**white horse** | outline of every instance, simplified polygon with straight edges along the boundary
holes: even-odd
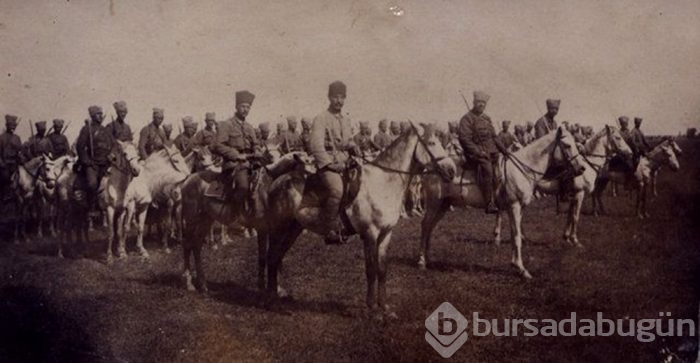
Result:
[[[564,234],[564,241],[581,248],[577,233],[581,209],[585,196],[594,192],[596,179],[608,160],[616,155],[631,159],[632,151],[616,127],[608,125],[586,141],[582,148],[581,153],[583,160],[584,171],[582,175],[576,176],[570,184],[563,187],[570,187],[574,195],[570,199],[567,222]],[[542,180],[538,185],[538,189],[546,193],[559,193],[562,186],[559,180]]]
[[[545,172],[553,161],[564,162],[572,167],[575,175],[579,175],[583,170],[574,138],[566,129],[561,127],[556,131],[548,134],[506,157],[500,156],[497,165],[502,180],[496,192],[496,202],[501,212],[497,216],[495,232],[496,242],[500,241],[500,227],[502,215],[505,211],[509,213],[513,243],[512,263],[523,277],[528,279],[532,277],[524,265],[522,257],[522,208],[531,203],[537,183],[543,179]],[[475,171],[468,170],[463,172],[455,181],[443,182],[433,176],[424,177],[424,189],[426,204],[426,210],[422,223],[421,244],[418,267],[425,268],[429,260],[429,250],[432,231],[451,205],[462,207],[468,206],[482,208],[487,205],[481,190],[476,182]]]
[[[11,188],[14,192],[12,200],[14,203],[14,243],[18,245],[20,238],[27,241],[27,224],[32,215],[33,200],[37,202],[44,196],[51,198],[55,187],[55,180],[51,180],[47,179],[53,162],[48,155],[42,155],[34,158],[19,166],[16,174],[13,178],[13,184]]]
[[[125,245],[125,239],[130,229],[132,216],[137,219],[137,249],[141,256],[147,258],[149,255],[143,244],[144,230],[149,207],[154,202],[167,211],[168,216],[172,216],[173,196],[178,193],[179,183],[186,179],[191,172],[190,167],[181,154],[174,146],[165,146],[164,149],[154,152],[144,160],[141,172],[129,184],[124,194],[124,201],[125,211],[123,220],[118,223],[124,231],[121,235],[119,245],[122,250]],[[166,253],[170,252],[168,245],[169,231],[162,231],[163,248]]]
[[[681,168],[673,147],[670,142],[664,141],[659,144],[644,156],[640,157],[638,164],[633,172],[626,172],[611,170],[607,167],[603,169],[596,181],[596,192],[593,194],[594,212],[599,208],[601,212],[606,213],[602,201],[602,194],[606,186],[609,181],[619,184],[627,183],[630,179],[634,181],[637,190],[636,207],[636,214],[641,220],[650,216],[646,209],[648,188],[650,186],[653,173],[663,166],[667,166],[673,171],[677,171]]]
[[[455,165],[429,126],[425,128],[424,136],[420,136],[416,128],[412,126],[389,146],[373,162],[362,165],[358,191],[355,199],[342,209],[353,228],[360,236],[364,243],[365,264],[367,281],[366,305],[372,310],[378,307],[382,313],[394,314],[389,312],[386,304],[387,254],[393,228],[399,220],[400,208],[411,176],[420,174],[425,167],[449,180],[455,175]],[[305,228],[316,233],[323,233],[327,227],[322,224],[320,216],[321,210],[318,203],[302,204],[305,194],[306,181],[289,179],[275,182],[269,194],[269,207],[265,218],[276,222],[270,225],[270,244],[268,252],[268,292],[272,297],[277,296],[278,286],[278,272],[284,256],[293,243]]]
[[[684,152],[677,143],[675,139],[670,136],[662,141],[662,143],[666,142],[671,147],[675,154],[676,158],[680,158]],[[651,171],[651,184],[652,194],[654,197],[658,196],[657,182],[658,175],[663,166]]]

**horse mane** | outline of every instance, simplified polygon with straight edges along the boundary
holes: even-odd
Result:
[[[381,163],[388,160],[392,160],[396,159],[396,155],[399,151],[401,149],[397,147],[397,145],[406,143],[409,136],[415,134],[420,137],[417,132],[416,127],[412,127],[406,132],[402,133],[394,140],[383,150],[379,153],[373,161],[376,162]]]
[[[611,131],[616,128],[613,127],[615,126],[606,126],[593,135],[590,139],[585,142],[584,147],[586,154],[592,154],[595,148],[598,144],[598,143],[605,133],[607,136],[607,127],[611,127]]]

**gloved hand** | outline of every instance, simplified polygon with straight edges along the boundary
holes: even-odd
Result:
[[[334,172],[339,173],[343,172],[345,169],[345,165],[342,163],[338,162],[334,162],[325,166],[324,168],[330,170]]]

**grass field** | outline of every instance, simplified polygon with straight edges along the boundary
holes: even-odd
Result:
[[[205,250],[210,291],[209,298],[185,290],[181,278],[182,265],[180,249],[168,255],[157,251],[153,242],[149,262],[134,256],[108,266],[100,261],[105,240],[97,236],[86,259],[58,259],[52,256],[56,244],[52,240],[34,241],[22,246],[0,243],[0,362],[37,361],[181,361],[208,362],[254,360],[317,361],[444,361],[424,339],[426,316],[447,300],[469,318],[474,310],[485,319],[561,319],[576,311],[578,317],[594,317],[597,311],[612,319],[657,318],[660,311],[672,312],[672,317],[698,320],[700,244],[700,143],[682,142],[681,172],[661,171],[658,197],[651,202],[651,218],[643,221],[633,218],[633,198],[624,192],[617,199],[605,194],[609,215],[598,217],[587,215],[591,202],[587,198],[579,236],[585,248],[577,249],[561,243],[565,215],[555,215],[553,198],[539,200],[525,210],[524,230],[529,239],[524,246],[525,263],[535,278],[529,282],[519,278],[509,264],[511,250],[508,241],[497,248],[491,243],[493,219],[479,210],[457,210],[446,215],[434,234],[430,268],[423,272],[416,267],[420,227],[419,218],[400,220],[390,248],[389,300],[399,319],[382,323],[368,318],[364,308],[365,278],[361,242],[357,239],[343,246],[326,246],[319,236],[303,234],[286,257],[283,284],[295,297],[285,302],[283,311],[267,311],[256,288],[256,243],[241,238],[217,251]],[[473,337],[450,359],[461,361],[599,361],[603,362],[662,361],[665,347],[679,360],[695,361],[697,337],[662,337],[645,344],[632,337],[499,337],[491,336]]]

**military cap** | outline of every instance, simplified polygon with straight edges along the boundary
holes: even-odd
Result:
[[[93,105],[88,108],[89,115],[92,116],[97,115],[95,114],[100,113],[102,112],[102,108],[99,106]]]
[[[237,106],[244,104],[252,105],[253,101],[254,101],[255,95],[250,92],[246,90],[242,90],[235,93],[235,97],[236,105]]]
[[[629,118],[626,116],[620,116],[618,119],[619,124],[622,125],[627,125],[629,121]]]
[[[296,123],[297,121],[297,120],[296,116],[292,115],[290,115],[286,117],[286,122],[287,120],[288,124],[291,123]]]
[[[125,101],[118,101],[113,103],[113,108],[114,106],[115,111],[127,111],[127,105]]]
[[[7,114],[5,115],[6,125],[8,126],[12,125],[13,126],[17,126],[18,122],[18,117],[14,115]]]
[[[635,117],[634,120],[635,125],[638,125],[642,123],[643,119],[640,117]]]
[[[529,129],[530,128],[534,127],[534,123],[531,121],[527,121],[526,125]]]
[[[488,102],[489,98],[490,100],[490,95],[482,91],[474,91],[473,94],[473,98],[475,102],[479,101],[484,102]]]
[[[46,129],[47,123],[46,121],[39,121],[35,123],[35,127],[38,129]]]
[[[335,81],[329,85],[328,95],[331,96],[339,94],[346,95],[346,86],[343,82],[339,81]]]
[[[164,110],[162,108],[158,108],[154,107],[153,110],[153,115],[155,116],[157,115],[163,117],[164,115]]]
[[[205,121],[208,120],[216,120],[216,114],[213,112],[206,112],[205,115]]]
[[[390,123],[390,127],[393,128],[399,128],[399,122],[394,120],[393,119]]]
[[[546,105],[548,109],[553,108],[559,108],[561,100],[557,99],[547,99],[546,101]]]
[[[172,131],[173,127],[172,124],[168,123],[164,123],[166,124],[162,124],[164,125],[162,126],[164,131]]]
[[[401,121],[400,124],[399,123],[401,129],[406,130],[410,129],[411,127],[410,123],[407,121]]]
[[[514,128],[515,131],[518,132],[522,132],[524,129],[522,125],[515,125]]]
[[[53,121],[53,125],[56,126],[62,127],[64,124],[64,120],[60,119],[54,119]]]
[[[270,131],[269,124],[270,123],[264,122],[259,125],[259,129],[262,133],[262,131],[268,132]]]
[[[369,128],[369,122],[367,121],[360,121],[359,124],[360,127],[363,128]]]
[[[309,126],[311,126],[311,122],[308,118],[304,117],[302,117],[301,122],[302,125],[304,126],[304,125],[308,127]]]
[[[285,128],[285,124],[281,122],[278,122],[276,126],[278,131],[283,131]]]
[[[183,126],[184,128],[188,128],[195,127],[195,129],[197,125],[196,124],[191,116],[186,116],[182,118]]]
[[[379,122],[379,126],[382,126],[382,124],[385,128],[387,125],[387,119],[381,119]]]
[[[504,120],[503,122],[502,120],[502,125],[505,129],[505,127],[509,127],[511,123],[512,122],[508,120]]]

